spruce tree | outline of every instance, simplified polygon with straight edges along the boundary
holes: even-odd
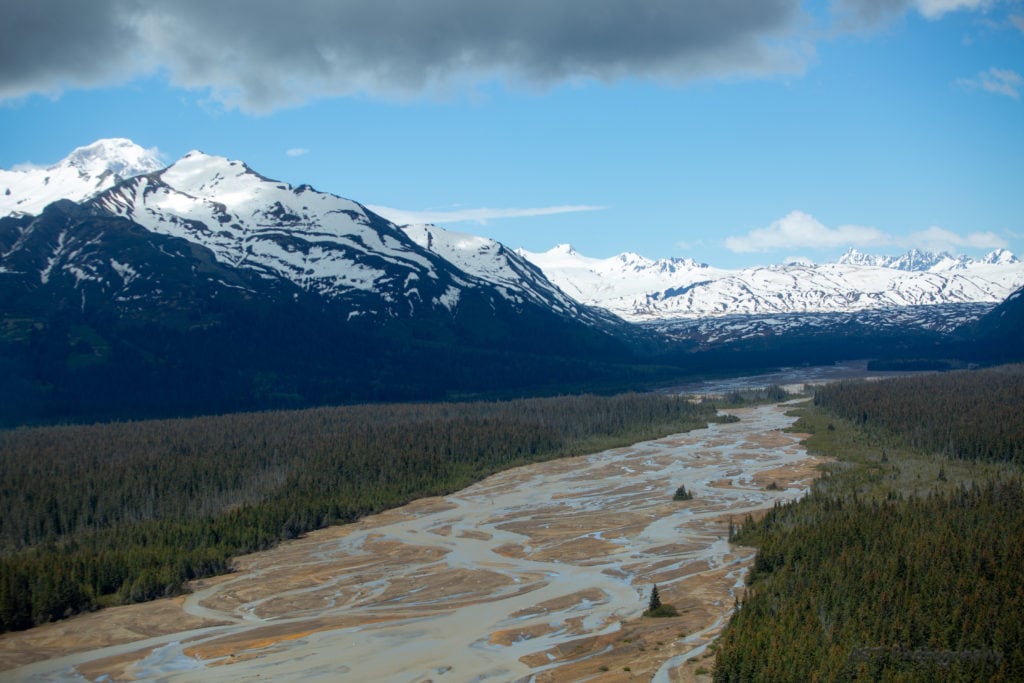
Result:
[[[649,607],[649,612],[653,613],[661,607],[662,605],[657,585],[655,584],[652,589],[650,596]]]
[[[684,485],[679,487],[678,487],[673,497],[673,500],[682,501],[691,500],[693,497],[692,493],[688,491]]]
[[[677,610],[671,605],[662,603],[660,597],[657,585],[654,585],[651,592],[648,609],[642,614],[646,617],[673,617],[678,615]]]

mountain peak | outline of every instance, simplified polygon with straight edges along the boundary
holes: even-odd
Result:
[[[652,263],[650,260],[635,252],[622,252],[617,257],[623,264],[630,265],[639,265],[646,266]]]
[[[291,186],[286,183],[272,180],[264,177],[254,171],[243,162],[216,155],[210,155],[198,150],[192,150],[171,165],[160,174],[161,180],[179,191],[194,196],[227,203],[236,203],[243,197],[272,188],[291,191]]]
[[[110,138],[97,140],[89,145],[76,148],[63,160],[47,170],[54,170],[64,165],[72,166],[90,176],[97,177],[109,172],[122,178],[145,174],[161,169],[164,165],[159,159],[155,149],[148,150],[125,138]]]
[[[1019,261],[1015,255],[1010,251],[1004,248],[998,248],[988,254],[982,259],[983,263],[995,265],[1007,265],[1019,263]]]
[[[937,253],[923,251],[913,248],[894,260],[889,266],[897,269],[911,271],[926,271],[946,261],[955,261],[954,257],[945,252]]]
[[[68,199],[78,202],[92,197],[125,179],[154,172],[164,167],[155,149],[146,149],[123,137],[98,140],[88,145],[77,148],[61,161],[46,167],[33,167],[17,170],[0,170],[0,216],[18,213],[38,214],[49,204],[60,199]]]
[[[242,162],[218,155],[211,155],[199,150],[191,150],[168,167],[168,170],[185,168],[192,169],[216,169],[230,167],[248,170],[248,167]]]
[[[1014,265],[1019,263],[1017,257],[1007,249],[1001,248],[994,250],[981,259],[976,259],[963,255],[954,256],[946,252],[936,253],[912,249],[898,257],[871,255],[850,247],[836,262],[841,265],[873,266],[913,272],[962,270],[976,264],[997,265]]]

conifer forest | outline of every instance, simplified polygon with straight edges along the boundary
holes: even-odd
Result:
[[[846,680],[859,681],[1014,681],[1024,679],[1024,485],[1020,470],[1024,440],[1024,366],[917,376],[876,382],[844,382],[817,389],[814,404],[793,428],[813,434],[807,446],[836,459],[806,498],[774,509],[760,520],[748,518],[736,531],[733,541],[759,547],[746,594],[719,643],[714,674],[715,681]]]
[[[141,601],[181,593],[190,579],[230,571],[232,556],[263,549],[316,528],[346,522],[423,497],[452,492],[499,470],[537,461],[583,454],[699,427],[718,419],[712,404],[695,404],[683,397],[654,394],[629,394],[610,397],[582,396],[487,402],[352,406],[184,419],[0,430],[0,630],[22,629],[103,606]]]

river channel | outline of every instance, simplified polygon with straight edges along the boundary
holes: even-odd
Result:
[[[465,681],[692,680],[705,675],[706,648],[732,611],[754,551],[727,543],[728,521],[804,494],[817,471],[799,442],[799,436],[781,431],[793,422],[780,405],[734,411],[741,420],[590,455],[523,467],[501,473],[450,496],[427,499],[352,524],[314,532],[269,551],[238,558],[236,573],[196,583],[188,597],[108,610],[0,637],[0,679],[21,681],[144,680],[187,681]],[[682,615],[668,619],[642,619],[649,592],[656,583],[664,602],[675,605]],[[694,494],[690,501],[671,500],[680,485]]]

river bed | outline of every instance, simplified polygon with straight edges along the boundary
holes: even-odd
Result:
[[[522,467],[500,473],[453,495],[428,499],[348,525],[317,531],[266,552],[238,558],[235,574],[197,582],[187,598],[106,610],[0,638],[0,679],[21,681],[144,680],[187,681],[463,681],[692,680],[709,643],[729,618],[754,551],[729,545],[728,521],[804,494],[817,471],[795,435],[780,431],[794,422],[781,406],[735,410],[742,420],[590,455]],[[682,615],[671,619],[642,619],[651,587],[657,583],[663,602],[675,605]],[[671,496],[683,484],[694,499],[676,503]]]

